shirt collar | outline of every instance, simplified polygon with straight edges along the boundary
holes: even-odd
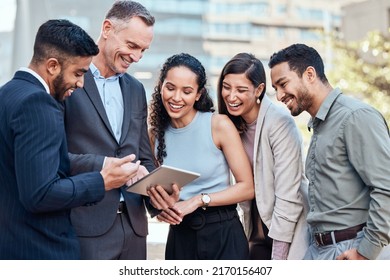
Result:
[[[99,70],[92,62],[90,65],[91,74],[92,73],[95,79],[106,79],[102,76],[101,75]],[[125,74],[123,73],[118,73],[112,76],[107,78],[107,79],[114,80],[115,80],[123,76]]]
[[[325,120],[333,104],[339,95],[342,94],[341,89],[337,88],[335,88],[329,93],[321,105],[315,117],[316,118],[310,118],[308,125],[308,129],[313,128],[313,125],[316,120],[317,119],[323,121]]]
[[[50,94],[49,86],[47,84],[41,76],[33,70],[29,68],[25,67],[22,67],[18,70],[21,71],[27,72],[29,73],[38,79],[44,87],[47,93]]]

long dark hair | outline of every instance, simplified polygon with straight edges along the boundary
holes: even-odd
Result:
[[[161,93],[162,86],[169,70],[175,67],[184,66],[197,75],[198,92],[202,94],[198,101],[194,102],[194,107],[197,111],[206,112],[214,112],[214,105],[206,87],[207,79],[205,69],[198,59],[186,53],[181,53],[169,57],[163,65],[160,74],[157,85],[155,86],[150,106],[150,111],[149,122],[151,129],[150,131],[155,140],[158,140],[157,152],[156,159],[159,164],[163,164],[163,158],[167,156],[165,149],[166,147],[164,138],[165,132],[170,122],[170,118],[162,102]]]
[[[240,53],[235,55],[231,60],[227,62],[222,71],[219,78],[218,85],[217,93],[218,99],[218,107],[219,113],[227,115],[232,121],[240,133],[247,129],[247,124],[241,116],[234,116],[230,114],[222,97],[222,91],[223,81],[226,75],[231,74],[241,74],[245,73],[246,77],[252,84],[256,89],[260,84],[264,83],[264,88],[259,98],[260,102],[262,100],[266,91],[266,76],[264,68],[262,62],[253,55],[248,53]]]

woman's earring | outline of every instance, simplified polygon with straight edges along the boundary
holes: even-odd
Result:
[[[258,97],[256,101],[258,105],[259,103],[260,105],[260,99]]]

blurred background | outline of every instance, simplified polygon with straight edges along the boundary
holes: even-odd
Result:
[[[251,52],[261,59],[268,73],[268,60],[272,53],[293,43],[304,43],[316,48],[324,59],[326,73],[332,85],[342,88],[345,94],[354,96],[365,101],[378,109],[390,124],[390,0],[138,0],[156,17],[155,35],[151,48],[147,50],[139,63],[131,65],[128,72],[143,82],[149,99],[159,74],[159,70],[165,59],[176,53],[187,52],[197,57],[207,69],[209,81],[208,85],[212,96],[215,100],[216,86],[219,74],[223,66],[231,57],[240,52]],[[0,86],[12,78],[14,72],[21,66],[27,66],[31,58],[35,34],[39,26],[48,19],[57,18],[66,18],[81,26],[96,40],[99,35],[102,21],[113,0],[84,1],[80,0],[0,0]],[[150,228],[149,245],[158,249],[150,252],[150,258],[161,258],[161,242],[165,242],[166,228],[154,223]],[[306,125],[309,118],[308,114],[301,114],[296,120],[304,138],[306,148],[310,138]],[[267,94],[274,99],[274,91],[268,81]]]
[[[341,87],[345,94],[353,95],[371,104],[384,114],[390,122],[390,59],[389,54],[390,0],[138,0],[156,17],[155,32],[153,43],[140,62],[131,66],[128,71],[143,82],[149,99],[158,76],[160,67],[167,57],[180,52],[187,52],[197,57],[204,65],[208,72],[210,92],[214,98],[218,76],[223,65],[233,56],[239,52],[251,52],[261,59],[268,72],[268,59],[272,53],[293,43],[305,43],[316,48],[323,57],[327,74],[333,86]],[[81,26],[96,40],[99,35],[102,21],[113,0],[82,1],[78,0],[0,0],[0,86],[10,79],[19,67],[28,65],[32,55],[32,48],[36,31],[43,22],[52,18],[66,18]],[[297,118],[304,137],[308,139],[306,127],[307,115],[303,114]],[[275,93],[268,82],[267,93],[272,97]]]

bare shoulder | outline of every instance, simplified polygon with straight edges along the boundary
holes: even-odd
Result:
[[[213,115],[212,122],[212,133],[214,141],[217,147],[221,148],[230,143],[232,143],[236,141],[240,141],[239,135],[237,130],[233,123],[226,115],[216,113]]]
[[[229,117],[223,114],[214,113],[212,119],[212,124],[213,130],[220,131],[218,132],[229,131],[233,129],[236,130],[236,129],[233,123],[229,118]]]

